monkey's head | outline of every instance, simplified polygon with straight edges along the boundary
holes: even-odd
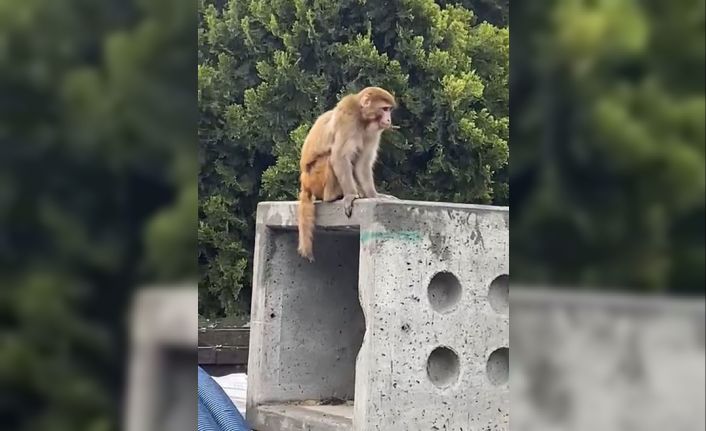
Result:
[[[389,129],[392,125],[391,114],[393,109],[397,107],[395,99],[390,93],[383,89],[378,87],[368,87],[358,92],[358,98],[360,105],[361,116],[366,125],[366,129],[381,130]]]

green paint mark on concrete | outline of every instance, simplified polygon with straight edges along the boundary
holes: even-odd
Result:
[[[395,231],[391,232],[379,231],[365,231],[360,233],[360,242],[365,243],[374,240],[397,240],[411,242],[421,241],[422,237],[420,233],[415,231]]]

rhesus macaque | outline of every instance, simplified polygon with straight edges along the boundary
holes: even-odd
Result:
[[[313,233],[315,222],[314,199],[321,199],[326,202],[342,199],[346,216],[352,216],[353,201],[357,198],[382,198],[397,199],[392,196],[378,193],[375,188],[373,176],[373,167],[376,161],[382,131],[392,127],[391,112],[397,105],[393,96],[384,89],[377,87],[367,87],[358,93],[345,96],[334,109],[326,112],[317,118],[306,138],[302,149],[300,163],[300,188],[298,217],[299,231],[299,254],[313,262]]]

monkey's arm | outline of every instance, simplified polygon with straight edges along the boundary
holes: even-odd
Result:
[[[357,190],[355,180],[353,176],[353,168],[351,158],[353,152],[358,144],[350,139],[344,141],[341,136],[337,135],[331,153],[331,166],[338,181],[344,196],[343,199],[345,214],[350,217],[352,213],[352,204],[356,197]]]
[[[369,198],[374,198],[394,200],[398,200],[399,199],[391,195],[390,195],[377,192],[374,181],[373,169],[377,156],[379,143],[366,148],[357,161],[355,168],[355,175],[358,181],[359,186],[362,191],[362,197]]]
[[[377,198],[378,194],[375,188],[373,173],[373,165],[374,165],[377,152],[377,145],[371,145],[368,147],[364,148],[362,153],[356,162],[355,167],[355,174],[362,193],[362,197],[369,198]]]

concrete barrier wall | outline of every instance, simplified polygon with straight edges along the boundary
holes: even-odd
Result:
[[[278,429],[432,430],[506,429],[509,418],[508,367],[509,360],[508,297],[508,208],[401,201],[358,200],[351,219],[344,217],[341,204],[318,204],[313,265],[297,255],[296,202],[260,203],[258,213],[249,363],[248,420],[262,431]],[[335,415],[329,408],[327,417],[306,416],[292,405],[326,403],[329,398],[339,398],[353,410]],[[338,418],[336,424],[321,425],[333,415]]]
[[[689,300],[649,299],[606,294],[596,295],[529,289],[515,286],[509,295],[508,209],[468,205],[450,205],[421,202],[357,200],[352,218],[345,218],[340,204],[317,204],[317,229],[314,246],[316,261],[312,265],[296,254],[296,202],[261,203],[258,211],[248,383],[248,420],[259,430],[464,430],[509,429],[510,401],[512,397],[512,430],[573,430],[674,430],[695,431],[704,429],[704,298]]]

